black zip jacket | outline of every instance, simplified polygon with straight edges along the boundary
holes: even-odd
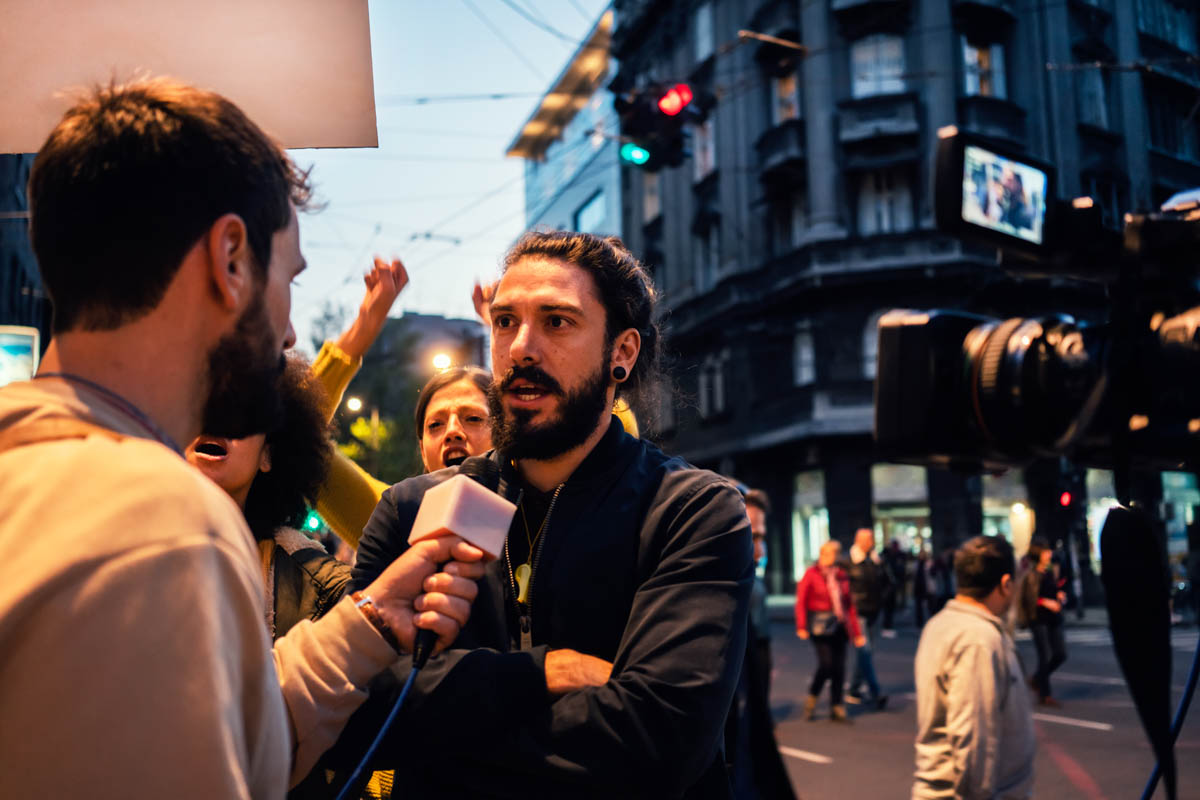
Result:
[[[377,767],[395,766],[398,786],[410,797],[707,797],[730,798],[720,739],[745,650],[749,598],[753,579],[752,544],[744,506],[736,489],[720,476],[694,467],[626,434],[614,417],[605,436],[561,488],[536,548],[528,607],[519,609],[506,557],[489,564],[470,618],[452,649],[430,661],[417,681]],[[424,491],[458,472],[453,468],[403,481],[387,490],[364,531],[353,579],[354,589],[365,586],[402,552]],[[545,690],[544,660],[548,649],[569,648],[613,662],[612,678],[604,685],[551,698]],[[517,502],[520,479],[510,464],[504,463],[498,492]],[[529,648],[521,651],[521,616],[530,620]],[[518,513],[509,536],[525,537]]]

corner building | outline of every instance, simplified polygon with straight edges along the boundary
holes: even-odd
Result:
[[[1158,205],[1174,192],[1200,184],[1200,114],[1189,114],[1199,95],[1196,4],[1179,0],[704,0],[616,0],[611,52],[616,64],[613,92],[684,80],[717,100],[705,123],[692,129],[689,158],[678,168],[649,173],[627,164],[621,170],[622,234],[652,269],[668,311],[668,341],[682,400],[662,408],[657,428],[665,449],[768,491],[774,508],[770,521],[768,583],[772,592],[790,592],[826,537],[849,544],[857,527],[873,526],[878,539],[938,552],[980,532],[1005,534],[1020,544],[1035,529],[1075,549],[1087,594],[1094,596],[1095,528],[1086,505],[1060,510],[1054,488],[1067,478],[1085,486],[1083,471],[1055,462],[983,478],[879,461],[871,438],[876,321],[889,308],[959,308],[1003,318],[1066,311],[1083,320],[1103,320],[1106,308],[1101,289],[1063,280],[1015,281],[995,267],[995,250],[945,236],[933,224],[932,171],[937,129],[947,124],[992,137],[1058,168],[1059,197],[1093,195],[1114,227],[1124,212]],[[738,36],[741,29],[800,43],[804,51]],[[1103,476],[1087,472],[1086,486],[1104,486]],[[1120,65],[1154,62],[1151,74]],[[1084,62],[1103,62],[1109,69],[1083,69]]]

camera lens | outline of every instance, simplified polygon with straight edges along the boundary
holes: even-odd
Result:
[[[971,409],[975,424],[983,438],[995,453],[1013,458],[1052,455],[1075,435],[1080,407],[1084,407],[1100,376],[1096,361],[1089,353],[1085,331],[1066,315],[1041,318],[1014,318],[980,324],[965,337],[963,344]]]

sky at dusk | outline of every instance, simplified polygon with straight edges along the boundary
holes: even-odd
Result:
[[[412,281],[392,310],[473,317],[470,294],[474,280],[495,278],[500,255],[524,228],[523,161],[503,155],[507,147],[575,50],[573,43],[584,37],[608,4],[606,0],[448,0],[429,3],[416,0],[373,0],[369,5],[379,149],[295,150],[291,154],[302,167],[310,167],[324,211],[300,217],[302,247],[309,266],[294,289],[292,317],[302,349],[310,350],[310,329],[326,298],[354,312],[362,296],[362,275],[375,255],[403,258]],[[446,100],[454,96],[496,93],[520,95],[509,99],[465,102]],[[555,35],[517,13],[515,6],[564,36]]]

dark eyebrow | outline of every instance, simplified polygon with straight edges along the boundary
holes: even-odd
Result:
[[[558,311],[582,316],[583,312],[581,308],[568,304],[545,304],[539,307],[542,312],[551,312]]]

